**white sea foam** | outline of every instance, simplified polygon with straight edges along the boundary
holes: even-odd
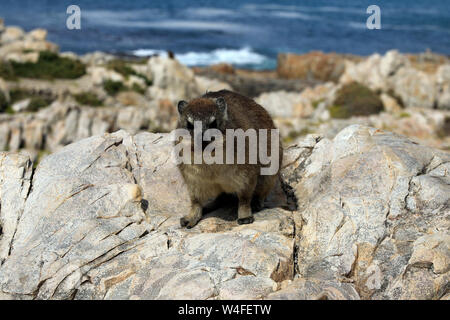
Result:
[[[250,10],[264,10],[268,11],[273,10],[277,11],[278,10],[283,10],[293,12],[331,12],[348,13],[361,14],[365,14],[365,7],[359,8],[342,7],[334,6],[302,6],[290,5],[268,4],[264,5],[254,4],[247,4],[242,7],[243,9]]]
[[[210,31],[218,31],[230,33],[234,33],[253,32],[259,30],[246,24],[220,21],[207,21],[199,19],[172,19],[168,18],[167,14],[156,9],[147,9],[140,12],[135,10],[131,10],[122,12],[117,12],[106,10],[90,10],[83,11],[83,16],[88,20],[90,24],[96,25],[120,27],[137,28],[161,29],[168,30],[187,30]],[[204,9],[198,13],[205,15],[208,13],[213,13],[213,9]],[[220,12],[224,13],[224,10],[216,10],[216,14]]]
[[[237,11],[228,9],[203,7],[204,8],[189,8],[184,11],[188,15],[199,17],[204,17],[209,18],[209,17],[230,16],[235,16],[239,13]]]
[[[310,20],[321,20],[321,18],[316,16],[309,15],[298,12],[292,11],[272,11],[271,14],[273,16],[279,17],[281,18],[296,19],[309,21]]]
[[[176,58],[182,63],[188,66],[195,66],[210,65],[220,63],[227,63],[235,65],[261,65],[269,61],[269,58],[253,51],[247,47],[239,49],[218,49],[208,52],[191,52],[176,54]],[[137,56],[149,56],[155,54],[166,55],[165,51],[152,49],[139,49],[132,52]]]

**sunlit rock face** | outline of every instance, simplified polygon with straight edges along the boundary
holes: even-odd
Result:
[[[285,150],[282,185],[286,197],[295,204],[289,211],[276,204],[255,214],[255,223],[241,226],[236,223],[236,204],[231,201],[229,205],[205,215],[197,226],[189,230],[180,228],[179,220],[189,209],[188,195],[177,168],[171,160],[171,142],[168,134],[141,133],[133,135],[124,131],[91,137],[69,145],[44,159],[34,172],[28,158],[22,154],[4,153],[0,155],[1,236],[0,297],[5,298],[28,299],[366,299],[439,299],[444,297],[449,275],[448,224],[450,185],[448,153],[419,145],[393,133],[355,124],[344,129],[332,140],[314,134]]]

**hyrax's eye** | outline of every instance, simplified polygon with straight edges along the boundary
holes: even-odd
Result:
[[[187,129],[189,130],[193,130],[194,128],[194,126],[191,122],[187,121]]]
[[[217,128],[217,121],[215,120],[213,121],[209,124],[209,128]]]

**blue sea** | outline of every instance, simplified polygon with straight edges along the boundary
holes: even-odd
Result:
[[[204,0],[198,1],[174,0],[0,0],[0,15],[7,25],[18,25],[28,30],[41,27],[49,31],[48,39],[60,45],[61,51],[72,51],[80,54],[97,50],[116,53],[123,53],[143,56],[168,50],[173,51],[182,62],[191,66],[227,62],[241,67],[257,69],[270,69],[275,67],[277,54],[281,52],[305,53],[312,50],[367,55],[377,52],[382,53],[394,48],[406,53],[422,52],[427,49],[450,56],[450,0],[388,0],[378,1],[336,0],[332,1],[314,0],[297,1],[249,0]],[[81,30],[70,30],[66,29],[67,7],[76,3],[81,9]],[[370,30],[366,29],[366,21],[369,16],[366,12],[367,6],[377,4],[381,10],[381,30]]]

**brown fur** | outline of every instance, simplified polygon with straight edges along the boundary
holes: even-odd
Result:
[[[190,228],[196,225],[201,218],[203,209],[208,201],[216,198],[223,193],[236,194],[239,200],[238,217],[238,224],[253,223],[252,208],[256,211],[262,209],[265,199],[278,179],[278,173],[274,175],[260,175],[260,169],[263,165],[259,163],[253,164],[248,164],[248,147],[245,164],[180,164],[179,168],[188,189],[191,200],[191,212],[180,220],[181,226]],[[224,134],[224,147],[226,144],[225,129],[241,129],[245,131],[251,128],[256,130],[258,135],[258,129],[275,129],[274,123],[265,109],[249,98],[227,90],[222,90],[217,92],[211,92],[189,102],[181,102],[179,123],[178,128],[189,128],[188,118],[195,121],[202,121],[203,131],[210,126],[216,127]],[[220,102],[226,101],[226,111],[221,113]],[[281,168],[282,151],[280,142],[280,147],[279,168]],[[270,132],[269,130],[267,149],[270,153]],[[210,123],[211,117],[214,117],[216,122]],[[248,146],[248,137],[245,144]]]

